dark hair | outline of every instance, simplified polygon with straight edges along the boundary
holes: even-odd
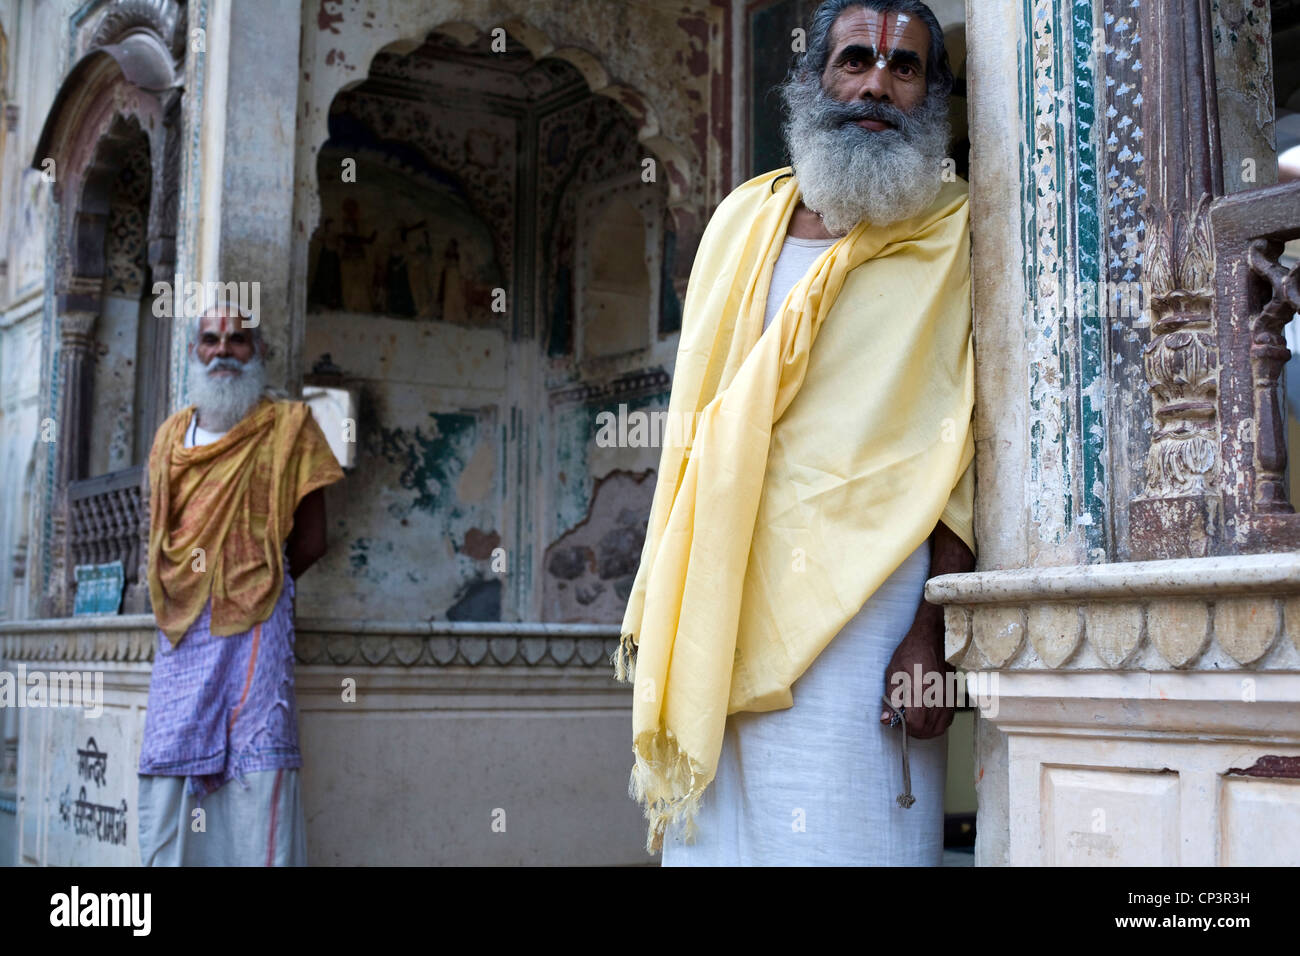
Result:
[[[947,96],[953,90],[954,80],[948,58],[941,25],[929,7],[920,0],[825,0],[815,11],[810,21],[807,50],[796,59],[795,70],[820,75],[824,70],[830,55],[830,35],[833,24],[844,11],[852,7],[861,7],[881,13],[899,13],[917,17],[927,26],[930,37],[930,46],[927,57],[927,92],[939,92]]]

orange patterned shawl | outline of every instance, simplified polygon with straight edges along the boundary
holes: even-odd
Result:
[[[313,490],[341,479],[344,475],[306,403],[263,400],[216,443],[190,448],[184,447],[184,437],[195,409],[192,405],[170,416],[159,428],[149,457],[150,517],[148,580],[151,600],[158,625],[175,647],[201,613],[209,595],[212,599],[211,634],[225,636],[243,632],[269,617],[283,586],[283,543],[293,527],[294,512],[300,500]]]

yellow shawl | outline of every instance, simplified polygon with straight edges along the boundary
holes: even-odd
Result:
[[[150,521],[148,576],[150,595],[158,625],[175,647],[212,597],[211,633],[220,636],[243,632],[269,617],[283,586],[282,544],[292,529],[295,509],[305,495],[344,476],[306,403],[264,400],[219,440],[207,445],[184,448],[184,438],[194,411],[193,405],[170,416],[159,428],[149,457]]]
[[[699,797],[714,776],[728,713],[767,711],[792,707],[791,686],[863,603],[942,520],[972,548],[974,371],[970,310],[968,214],[965,183],[947,183],[926,213],[882,228],[859,225],[824,252],[792,291],[765,334],[762,325],[768,287],[800,190],[792,177],[771,185],[787,168],[760,176],[739,187],[720,205],[704,235],[690,277],[667,420],[682,433],[663,449],[642,558],[624,618],[616,676],[634,681],[632,796],[644,803],[650,826],[648,848],[657,849],[667,824],[684,820],[689,840]]]

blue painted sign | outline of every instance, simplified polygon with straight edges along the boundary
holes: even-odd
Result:
[[[99,565],[77,565],[74,570],[76,589],[73,614],[77,616],[107,614],[115,614],[119,612],[124,586],[124,570],[122,562],[118,561]]]

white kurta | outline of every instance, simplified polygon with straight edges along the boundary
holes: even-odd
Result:
[[[895,797],[902,792],[901,730],[880,724],[886,665],[914,619],[929,572],[929,541],[923,542],[881,586],[791,688],[795,706],[779,712],[734,714],[728,718],[717,774],[701,799],[695,843],[682,844],[679,829],[670,829],[664,843],[663,866],[810,865],[940,865],[942,856],[947,737],[908,741],[914,804],[909,810],[898,807]],[[834,240],[787,239],[774,271],[764,328],[789,290]]]

